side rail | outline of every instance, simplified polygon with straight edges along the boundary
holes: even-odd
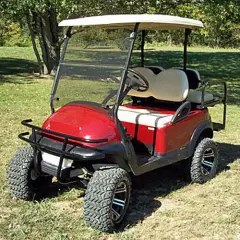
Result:
[[[226,121],[227,105],[227,86],[226,82],[212,83],[210,84],[209,82],[205,81],[203,81],[202,84],[202,90],[201,103],[201,107],[203,108],[208,107],[212,107],[216,105],[217,104],[223,104],[223,118],[222,123],[219,123],[213,122],[213,127],[214,131],[220,131],[225,129],[226,125]],[[217,95],[215,95],[214,99],[211,101],[207,102],[206,103],[204,99],[206,87],[208,87],[209,86],[222,86],[223,88],[223,96]]]

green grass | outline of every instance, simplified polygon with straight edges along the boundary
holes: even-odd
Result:
[[[227,125],[226,131],[215,133],[215,140],[219,143],[220,149],[221,166],[217,177],[204,185],[192,184],[187,184],[183,179],[181,172],[177,166],[164,168],[134,179],[131,209],[126,220],[126,226],[124,230],[114,234],[106,234],[87,228],[83,218],[83,189],[61,189],[57,185],[51,189],[56,197],[50,197],[40,202],[26,202],[12,199],[8,193],[6,183],[6,169],[8,161],[17,149],[25,144],[17,138],[18,133],[26,130],[20,124],[21,119],[32,118],[39,126],[50,113],[49,104],[49,98],[52,80],[47,78],[38,78],[32,74],[36,66],[31,48],[0,48],[0,167],[0,239],[124,239],[240,239],[240,192],[239,183],[240,161],[240,130],[239,125],[240,107],[239,103],[240,91],[240,53],[234,50],[190,49],[189,58],[190,64],[198,69],[208,79],[214,82],[222,80],[226,80],[230,86]],[[156,53],[151,51],[157,62],[155,65],[170,66],[178,66],[181,62],[182,53],[180,48],[158,48]],[[213,119],[219,119],[221,115],[221,107],[211,109]],[[83,93],[89,97],[88,91]],[[149,54],[149,62],[152,61]]]

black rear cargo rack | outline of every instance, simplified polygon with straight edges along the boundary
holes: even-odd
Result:
[[[222,123],[219,123],[213,122],[213,130],[216,131],[220,131],[225,129],[226,125],[227,104],[227,86],[226,82],[213,83],[203,82],[202,90],[201,103],[201,107],[203,108],[208,107],[212,107],[216,105],[217,104],[223,104],[223,116]],[[223,87],[223,97],[220,97],[219,95],[219,99],[204,103],[204,96],[205,90],[207,86],[215,86],[213,85],[217,86],[222,85]]]

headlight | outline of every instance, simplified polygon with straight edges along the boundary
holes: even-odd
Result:
[[[53,165],[57,167],[59,166],[60,158],[61,157],[57,156],[44,152],[42,152],[42,160],[48,164],[49,164]],[[62,169],[68,168],[72,166],[73,160],[67,159],[64,158],[63,161],[62,165]]]

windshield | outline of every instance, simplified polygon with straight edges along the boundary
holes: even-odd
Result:
[[[78,32],[73,35],[69,41],[64,60],[60,65],[59,73],[60,77],[55,95],[54,107],[58,108],[70,102],[77,101],[89,101],[98,103],[102,103],[106,96],[111,92],[119,88],[120,79],[127,56],[130,43],[130,32],[123,30],[107,30],[91,28],[87,28],[83,29],[73,29],[72,32]],[[115,101],[115,97],[113,97],[109,104],[113,104]]]

